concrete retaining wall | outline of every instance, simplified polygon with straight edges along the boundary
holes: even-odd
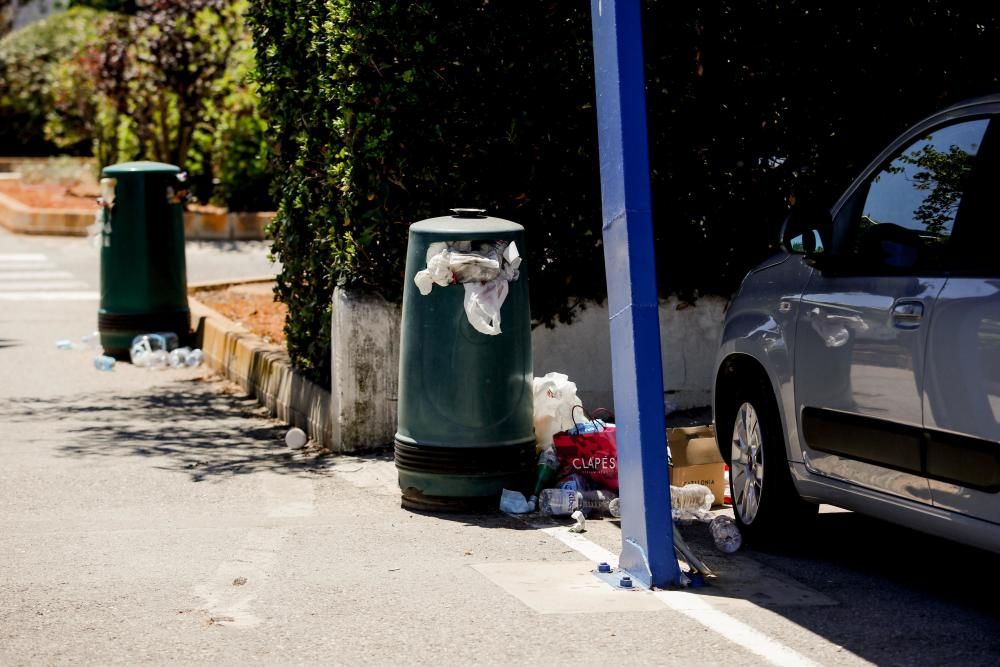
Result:
[[[334,298],[332,327],[334,439],[345,452],[391,443],[395,429],[399,347],[400,307],[376,297],[359,296],[337,288]],[[714,360],[720,336],[726,302],[720,298],[703,298],[694,306],[683,304],[672,298],[662,303],[660,308],[665,394],[670,409],[704,406],[710,403]],[[588,407],[613,407],[608,314],[605,306],[591,305],[570,325],[561,325],[552,329],[537,327],[532,334],[535,376],[552,371],[564,372],[578,385],[579,395]]]
[[[336,287],[334,292],[332,314],[332,379],[333,440],[346,450],[370,449],[391,443],[395,432],[398,388],[400,320],[400,307],[377,296],[358,295]]]

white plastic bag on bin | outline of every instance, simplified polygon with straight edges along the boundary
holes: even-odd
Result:
[[[465,294],[464,305],[468,320],[473,327],[482,334],[495,335],[501,333],[500,324],[501,319],[500,310],[509,290],[508,282],[504,279],[498,278],[488,282],[473,282],[465,283]]]
[[[535,377],[533,381],[533,393],[534,427],[537,447],[545,447],[553,444],[553,434],[574,427],[573,407],[583,405],[577,395],[577,386],[565,374],[552,372],[542,377]]]
[[[478,332],[488,335],[500,335],[500,311],[509,291],[509,281],[518,280],[521,258],[514,242],[481,243],[474,249],[469,241],[449,243],[437,242],[429,246],[426,255],[427,268],[418,272],[414,277],[414,282],[422,295],[428,295],[436,284],[443,287],[455,283],[463,283],[465,288],[464,308],[469,322]]]

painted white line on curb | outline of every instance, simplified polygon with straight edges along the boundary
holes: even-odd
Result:
[[[652,594],[670,609],[695,621],[772,664],[781,667],[819,667],[819,664],[767,635],[728,614],[717,609],[703,596],[685,591],[657,590]],[[568,527],[535,527],[568,546],[595,563],[606,562],[614,568],[618,568],[618,556],[579,534],[568,532]]]

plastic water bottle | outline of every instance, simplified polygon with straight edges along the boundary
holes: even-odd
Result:
[[[186,360],[186,365],[189,367],[195,367],[200,366],[203,360],[203,353],[201,349],[194,349],[187,355]]]
[[[171,344],[176,348],[177,338],[176,334],[166,332],[139,335],[133,338],[130,350],[130,358],[134,366],[144,367],[155,370],[166,368],[169,364],[168,352]]]
[[[190,348],[186,347],[182,347],[172,350],[168,355],[169,365],[173,368],[183,367],[187,365],[187,359],[191,352]]]
[[[100,339],[100,335],[98,331],[94,331],[81,337],[81,344],[88,349],[92,349],[96,348]]]
[[[69,350],[73,348],[73,342],[70,340],[64,339],[56,342],[57,349],[62,350]]]
[[[620,505],[620,498],[615,498],[609,502],[608,510],[609,514],[614,518],[620,518],[621,514]]]
[[[577,500],[580,509],[587,513],[591,511],[596,511],[603,514],[611,514],[611,503],[617,500],[616,494],[605,490],[591,490],[587,491],[578,492]]]
[[[739,549],[742,543],[742,537],[738,528],[730,517],[723,515],[718,515],[709,524],[710,532],[716,547],[720,551],[724,553],[733,553]]]
[[[682,487],[670,486],[670,493],[672,509],[680,510],[703,511],[709,511],[714,503],[714,494],[708,487],[698,484],[689,484]]]
[[[114,358],[106,355],[99,355],[94,358],[93,362],[96,369],[102,371],[113,371],[116,361]]]
[[[555,516],[569,516],[579,509],[579,498],[580,492],[559,488],[554,489],[545,489],[541,491],[538,500],[539,511],[543,514]]]
[[[173,332],[156,332],[154,335],[160,336],[164,342],[164,349],[168,352],[178,348],[179,344],[179,340],[177,334]]]

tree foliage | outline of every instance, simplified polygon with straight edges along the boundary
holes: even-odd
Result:
[[[46,139],[45,126],[54,103],[52,86],[58,76],[58,67],[86,45],[98,40],[98,26],[103,14],[91,9],[79,8],[50,16],[0,39],[0,144],[8,154],[15,153],[24,155],[49,153],[56,147]],[[76,135],[73,139],[59,145],[62,150],[73,153],[85,153],[89,148],[89,140]]]
[[[407,224],[457,205],[477,205],[527,226],[533,315],[544,323],[569,318],[579,303],[605,296],[589,8],[582,3],[462,1],[376,3],[359,0],[252,0],[250,17],[257,46],[259,75],[278,146],[280,214],[274,225],[275,252],[285,265],[277,290],[291,310],[287,330],[292,360],[319,381],[328,382],[330,301],[335,283],[400,297]],[[682,4],[645,0],[644,18],[655,228],[661,292],[692,300],[705,293],[730,295],[748,269],[771,251],[789,202],[804,199],[829,205],[854,174],[897,133],[932,110],[965,97],[997,90],[1000,79],[1000,9],[925,0],[900,8],[879,4],[749,0]]]

